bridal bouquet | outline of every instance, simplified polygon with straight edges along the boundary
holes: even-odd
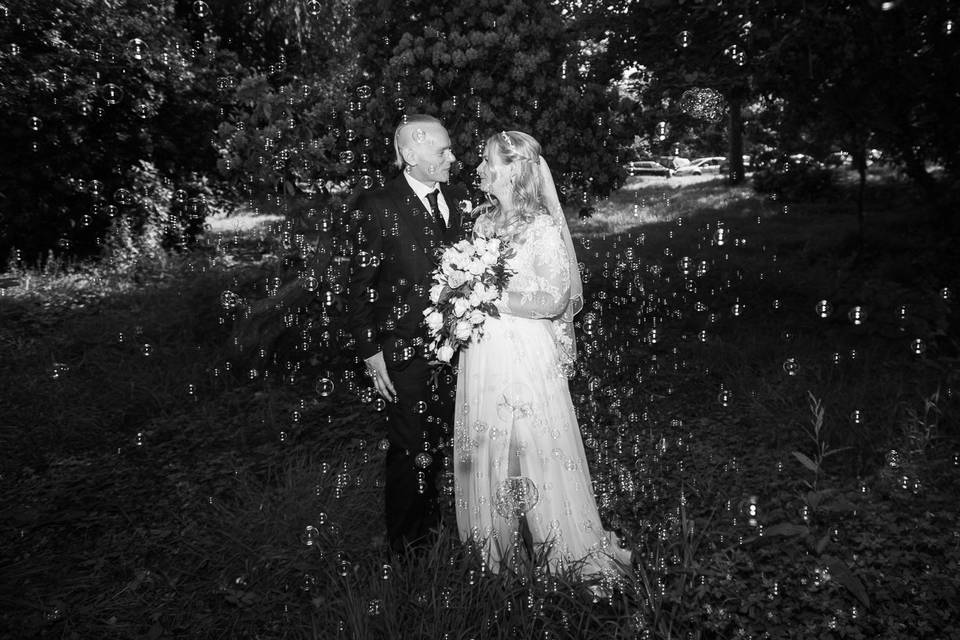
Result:
[[[488,239],[478,235],[473,241],[462,240],[444,250],[439,263],[433,272],[429,297],[432,304],[423,311],[430,338],[427,346],[428,354],[433,354],[438,361],[448,364],[457,349],[481,338],[486,317],[500,317],[495,302],[501,295],[512,273],[505,265],[507,260],[514,255],[514,250],[498,238]]]

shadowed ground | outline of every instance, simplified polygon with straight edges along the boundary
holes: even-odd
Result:
[[[0,637],[634,638],[701,637],[949,637],[960,632],[948,614],[956,599],[958,454],[957,431],[957,248],[923,222],[924,211],[901,185],[875,186],[864,252],[856,253],[856,223],[849,200],[789,206],[721,182],[633,180],[585,220],[571,220],[580,258],[587,268],[587,305],[580,319],[582,372],[571,382],[602,514],[638,550],[636,579],[600,599],[565,576],[546,576],[535,565],[515,575],[489,576],[449,535],[418,565],[386,565],[382,533],[380,428],[376,408],[345,353],[322,345],[336,341],[336,308],[298,367],[287,366],[289,336],[275,336],[277,361],[235,353],[230,331],[243,314],[220,303],[223,291],[262,300],[281,275],[278,221],[239,218],[216,222],[205,250],[152,263],[132,274],[101,267],[6,273],[0,307],[0,443],[2,447]]]

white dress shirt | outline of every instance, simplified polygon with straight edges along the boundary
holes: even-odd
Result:
[[[417,180],[404,171],[403,175],[428,212],[432,213],[432,209],[426,196],[435,190],[439,191],[437,201],[439,210],[444,221],[445,225],[449,226],[449,208],[444,198],[442,191],[439,190],[439,182],[432,188]]]

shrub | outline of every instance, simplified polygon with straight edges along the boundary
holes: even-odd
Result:
[[[812,161],[797,160],[784,156],[779,156],[761,165],[755,172],[753,178],[754,188],[761,192],[777,194],[787,201],[813,200],[829,193],[833,186],[833,172]]]

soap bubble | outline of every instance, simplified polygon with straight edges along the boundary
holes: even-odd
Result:
[[[784,362],[782,366],[784,371],[790,376],[795,376],[799,369],[799,365],[794,357],[788,357]]]
[[[315,384],[315,391],[318,396],[323,397],[328,397],[333,393],[335,386],[332,380],[327,377],[320,377]]]
[[[355,157],[352,151],[347,150],[340,153],[339,158],[340,163],[345,164],[351,164],[354,160]]]
[[[370,86],[366,85],[361,85],[357,87],[356,92],[357,97],[363,100],[369,99],[372,95],[372,90]]]
[[[433,457],[429,453],[425,452],[420,452],[415,456],[414,461],[415,466],[420,469],[427,469],[432,465],[433,461]]]
[[[824,299],[816,303],[815,309],[817,316],[821,318],[821,319],[825,319],[831,316],[833,312],[833,306],[828,300]]]
[[[899,468],[902,462],[901,455],[897,450],[891,448],[885,455],[885,460],[887,465],[892,468]]]
[[[687,30],[683,30],[678,33],[675,39],[677,45],[682,48],[686,48],[690,46],[692,39],[691,32]]]
[[[728,407],[732,401],[732,393],[728,390],[725,389],[720,391],[717,397],[718,402],[724,407]]]
[[[913,354],[917,356],[922,356],[925,352],[927,348],[925,341],[921,338],[917,338],[910,342],[910,349]]]
[[[668,123],[665,121],[661,121],[656,124],[655,129],[656,136],[662,141],[665,140],[669,133],[670,128]]]
[[[305,546],[310,547],[319,543],[320,531],[311,525],[307,525],[301,537],[301,541]]]
[[[106,83],[101,90],[101,95],[105,103],[109,106],[113,106],[119,103],[123,99],[124,93],[122,89],[117,85],[113,83]]]
[[[141,38],[133,38],[127,43],[126,50],[127,55],[132,59],[140,62],[146,58],[148,50],[147,44]]]
[[[114,194],[114,200],[118,206],[128,206],[133,202],[133,198],[132,194],[129,190],[124,188],[119,188]]]
[[[58,362],[54,362],[48,369],[48,373],[52,380],[60,380],[65,374],[69,372],[70,368],[67,364]]]
[[[229,290],[224,290],[220,296],[220,304],[225,309],[230,309],[240,305],[242,302],[242,298],[237,294]]]
[[[726,242],[729,236],[729,234],[724,227],[719,227],[714,231],[713,238],[713,242],[718,246],[723,246]]]
[[[495,502],[497,513],[507,520],[523,516],[537,505],[539,501],[539,491],[534,482],[529,478],[521,476],[507,478],[497,485]]]
[[[855,325],[859,326],[865,321],[867,317],[867,313],[865,309],[861,306],[853,306],[848,313],[848,319]]]
[[[306,4],[306,9],[308,14],[315,17],[319,15],[322,11],[323,7],[322,3],[318,0],[308,0]]]
[[[588,312],[583,318],[582,325],[583,332],[588,335],[592,335],[596,331],[599,324],[597,318],[596,314],[592,312]]]
[[[197,17],[202,19],[206,18],[210,16],[210,8],[206,1],[201,0],[197,0],[193,3],[192,8],[194,13]]]
[[[734,63],[739,66],[745,66],[745,53],[742,48],[738,44],[733,44],[724,49],[723,54]]]

